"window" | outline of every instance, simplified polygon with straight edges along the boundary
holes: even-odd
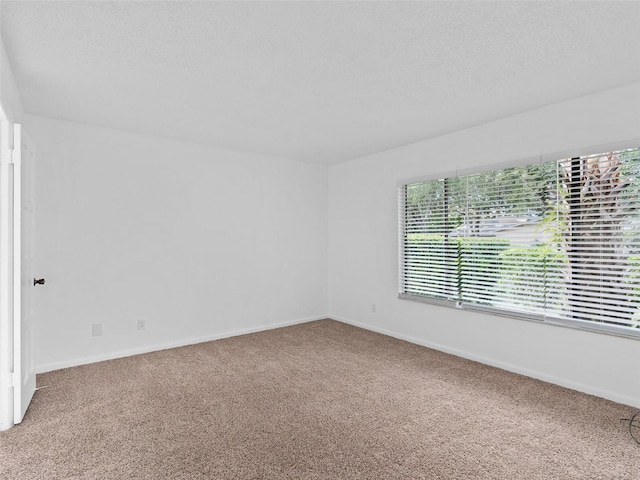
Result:
[[[640,149],[626,149],[471,174],[405,184],[400,188],[400,297],[590,329],[640,338]]]

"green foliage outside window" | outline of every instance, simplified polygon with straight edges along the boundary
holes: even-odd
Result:
[[[491,306],[499,308],[640,328],[640,148],[599,154],[407,185],[404,191],[403,282],[406,293]],[[537,227],[536,234],[519,228],[526,224]]]

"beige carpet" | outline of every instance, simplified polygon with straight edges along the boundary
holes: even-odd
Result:
[[[38,391],[23,423],[0,435],[0,475],[2,479],[492,479],[640,479],[640,449],[620,419],[634,414],[634,409],[325,319],[297,326],[47,373],[38,377],[38,385],[48,387]]]

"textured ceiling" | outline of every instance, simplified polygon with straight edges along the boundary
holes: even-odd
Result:
[[[313,162],[334,163],[406,144],[553,103],[640,80],[640,2],[100,2],[1,2],[1,33],[15,73],[25,111],[31,113]]]

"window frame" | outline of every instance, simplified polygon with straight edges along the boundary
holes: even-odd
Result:
[[[405,258],[406,214],[405,210],[406,200],[406,185],[496,171],[509,168],[526,166],[568,158],[587,156],[597,153],[622,150],[640,147],[640,138],[544,154],[534,157],[524,157],[517,160],[482,165],[470,168],[438,173],[401,180],[397,183],[398,197],[398,299],[469,311],[567,328],[640,340],[640,328],[636,329],[599,322],[578,319],[564,318],[543,314],[514,311],[492,306],[472,304],[455,300],[405,293]]]

